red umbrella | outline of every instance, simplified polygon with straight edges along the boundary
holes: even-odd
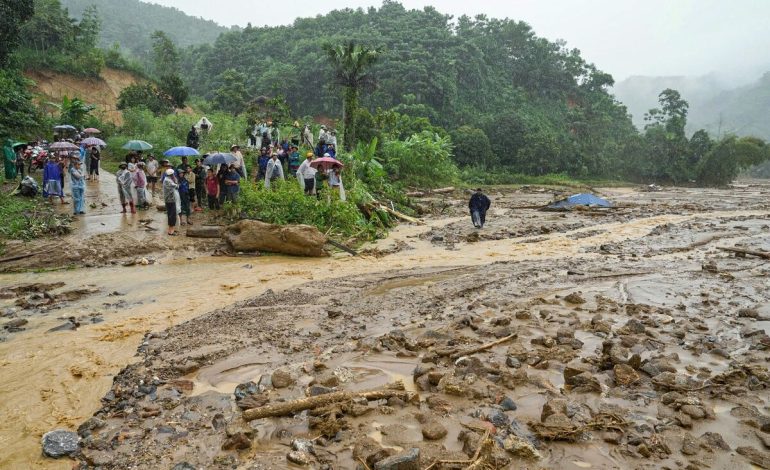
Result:
[[[310,164],[311,167],[316,168],[321,167],[325,172],[330,168],[337,167],[341,168],[345,166],[339,161],[333,158],[329,157],[321,157],[323,158],[314,159]]]
[[[88,128],[84,129],[85,134],[86,133],[95,134],[101,133],[101,131],[95,128]]]

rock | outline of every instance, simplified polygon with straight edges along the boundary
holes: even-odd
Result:
[[[175,465],[173,466],[171,470],[196,470],[196,468],[192,465],[186,462],[182,462]]]
[[[257,384],[251,381],[244,383],[240,384],[234,389],[234,394],[236,401],[241,400],[247,396],[255,394],[258,392],[258,388]]]
[[[251,448],[251,441],[246,434],[242,432],[239,432],[231,436],[226,439],[222,446],[222,450],[243,450]]]
[[[42,438],[43,455],[54,458],[58,458],[66,456],[74,456],[78,451],[80,438],[77,433],[65,430],[54,430],[44,434]]]
[[[381,460],[374,465],[374,470],[420,470],[420,466],[419,462],[420,456],[420,450],[417,448],[413,448],[408,451]]]
[[[303,452],[313,455],[315,454],[315,451],[313,441],[306,439],[297,438],[291,441],[291,446],[292,450],[296,451]]]
[[[573,362],[566,365],[563,372],[564,380],[566,384],[571,385],[573,378],[585,372],[590,372],[588,368],[581,364],[577,362]]]
[[[618,445],[622,442],[623,434],[620,430],[608,430],[603,432],[602,439],[606,442],[616,445]]]
[[[548,417],[554,414],[560,413],[566,415],[567,411],[567,400],[563,399],[551,399],[546,402],[543,406],[541,413],[541,422],[545,422]]]
[[[511,398],[506,396],[501,400],[500,400],[499,404],[504,411],[514,411],[517,409],[517,405],[515,403]]]
[[[578,292],[574,292],[567,295],[564,299],[564,300],[572,304],[582,304],[586,302],[586,301]]]
[[[751,462],[751,463],[764,469],[770,469],[770,454],[760,451],[752,447],[744,446],[746,447],[739,447],[736,449],[737,453],[741,455]]]
[[[272,384],[274,388],[278,389],[287,387],[293,384],[294,380],[291,375],[287,371],[279,369],[274,372],[271,376]]]
[[[601,385],[598,380],[590,372],[584,372],[573,377],[572,378],[569,384],[574,392],[578,393],[601,392]]]
[[[444,438],[448,432],[446,428],[439,422],[433,419],[429,419],[422,425],[421,429],[423,437],[428,440],[438,440]]]
[[[516,357],[512,356],[507,356],[506,359],[506,365],[511,368],[520,368],[521,366],[521,362]]]
[[[688,433],[684,433],[682,445],[681,452],[685,455],[691,456],[697,454],[699,449],[699,446],[694,437]]]
[[[703,419],[706,415],[705,411],[701,407],[687,404],[688,405],[683,405],[680,409],[681,412],[689,416],[694,419]]]
[[[704,447],[712,451],[716,449],[727,451],[731,450],[729,445],[725,442],[723,438],[719,433],[711,432],[706,432],[700,436],[699,441],[702,447]]]
[[[6,322],[3,326],[3,328],[7,330],[15,330],[27,324],[28,320],[21,318],[17,318]]]
[[[316,227],[307,225],[274,225],[255,220],[240,220],[234,224],[227,226],[224,230],[222,237],[232,250],[238,252],[271,252],[299,256],[321,257],[328,256],[328,252],[323,249],[327,238]]]
[[[305,466],[310,465],[311,461],[312,461],[310,455],[305,452],[299,451],[292,451],[287,454],[287,460],[293,463],[301,466]]]
[[[106,422],[100,419],[95,417],[91,417],[86,421],[79,426],[77,430],[78,435],[84,438],[91,434],[91,431],[102,428],[106,426]]]
[[[615,383],[620,386],[625,386],[630,385],[639,380],[639,376],[637,372],[630,366],[625,364],[615,364],[613,371],[614,371]]]
[[[630,319],[621,329],[623,333],[628,334],[641,334],[645,333],[646,329],[642,323],[635,319]]]
[[[504,428],[508,426],[510,422],[510,420],[506,414],[499,410],[491,410],[487,415],[487,420],[491,423],[497,428]]]
[[[750,308],[741,308],[743,309],[739,309],[737,313],[739,318],[751,318],[755,319],[759,318],[759,313],[756,309]]]
[[[502,445],[505,450],[520,458],[534,460],[538,460],[542,457],[537,450],[533,447],[531,443],[515,435],[511,434],[503,441]]]
[[[333,388],[327,387],[320,385],[311,385],[308,391],[309,396],[317,396],[319,395],[331,393],[335,391]]]
[[[362,460],[366,462],[370,467],[374,465],[374,462],[381,459],[377,458],[383,450],[382,446],[377,441],[367,436],[357,439],[353,448],[353,459],[357,461]]]
[[[643,457],[648,458],[652,456],[652,452],[651,451],[646,444],[642,443],[637,448],[637,452]]]

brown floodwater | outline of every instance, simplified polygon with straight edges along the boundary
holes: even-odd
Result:
[[[39,441],[44,432],[58,428],[74,429],[100,407],[100,398],[109,390],[114,375],[136,358],[136,350],[146,332],[165,329],[217,308],[258,295],[268,289],[282,290],[310,281],[416,267],[435,268],[487,264],[497,261],[602,256],[584,252],[584,248],[643,236],[658,225],[699,219],[703,214],[671,215],[640,218],[626,222],[601,223],[564,233],[547,234],[538,243],[525,243],[521,237],[462,245],[461,249],[451,251],[416,238],[432,227],[458,222],[459,218],[436,219],[425,226],[401,226],[377,246],[383,249],[398,241],[407,241],[412,248],[382,258],[337,256],[326,259],[307,259],[272,256],[240,258],[200,257],[193,259],[166,258],[150,266],[87,268],[69,271],[0,275],[0,285],[64,282],[67,289],[89,286],[99,289],[99,293],[50,311],[28,316],[27,330],[13,334],[0,344],[0,429],[0,468],[21,469],[33,468],[69,469],[72,462],[42,458]],[[217,364],[214,369],[203,369],[195,375],[196,393],[217,392],[231,393],[236,383],[260,376],[260,361],[247,357],[229,364]],[[399,378],[409,385],[412,362],[370,357],[365,359],[347,358],[345,364],[362,389]],[[121,230],[135,230],[140,216],[111,215],[105,207],[78,222],[78,236]],[[74,331],[45,332],[71,316],[81,316],[100,313],[105,321],[97,324],[85,324]],[[589,463],[574,459],[575,468],[611,468],[613,456],[597,454],[597,461]],[[413,280],[395,281],[375,287],[371,295],[413,284]],[[764,214],[759,211],[709,212],[708,217]],[[452,274],[447,272],[418,280],[426,288]],[[600,344],[599,338],[581,337],[588,353]],[[651,295],[643,286],[626,287],[630,296]],[[565,446],[559,462],[570,461],[571,447]],[[447,445],[458,446],[449,434]],[[571,237],[589,231],[586,237]],[[548,377],[557,384],[559,377]]]

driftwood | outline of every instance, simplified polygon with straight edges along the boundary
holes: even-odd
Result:
[[[425,222],[415,218],[406,215],[400,212],[394,210],[382,204],[377,207],[382,210],[383,210],[399,219],[412,223],[419,225],[425,225]]]
[[[721,247],[717,247],[718,250],[735,253],[737,255],[749,255],[758,257],[770,260],[770,252],[766,252],[736,248]]]
[[[37,253],[26,253],[24,254],[11,256],[3,258],[0,258],[0,263],[8,262],[28,258],[33,256]]]
[[[448,356],[454,360],[464,356],[471,355],[491,348],[517,338],[517,332],[492,342],[483,344],[475,347],[462,350],[450,349],[435,351],[436,356],[440,357],[444,357]]]
[[[358,254],[356,251],[351,248],[350,248],[343,244],[327,238],[326,243],[327,243],[348,253],[352,255],[353,256],[357,256]]]
[[[363,398],[370,401],[377,400],[388,399],[392,397],[396,397],[408,402],[416,395],[412,392],[403,391],[403,383],[401,383],[399,389],[381,389],[361,392],[339,391],[310,397],[302,398],[290,401],[247,410],[243,414],[243,419],[247,421],[269,417],[279,417],[303,411],[326,406],[336,403],[350,401],[357,398]]]
[[[199,227],[191,227],[187,229],[186,234],[187,237],[202,238],[219,238],[222,237],[223,227],[217,226],[203,226]]]
[[[424,197],[428,195],[435,194],[445,194],[450,193],[455,191],[455,187],[444,187],[446,188],[441,188],[429,190],[419,190],[406,193],[407,197]]]

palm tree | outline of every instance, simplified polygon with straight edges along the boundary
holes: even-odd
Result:
[[[346,150],[351,150],[355,142],[355,111],[358,106],[358,99],[361,88],[375,84],[373,78],[367,71],[376,61],[378,57],[378,51],[367,46],[355,43],[355,40],[336,45],[326,44],[322,46],[334,69],[336,82],[343,88],[344,95],[343,100],[343,112],[344,134],[343,145]]]

